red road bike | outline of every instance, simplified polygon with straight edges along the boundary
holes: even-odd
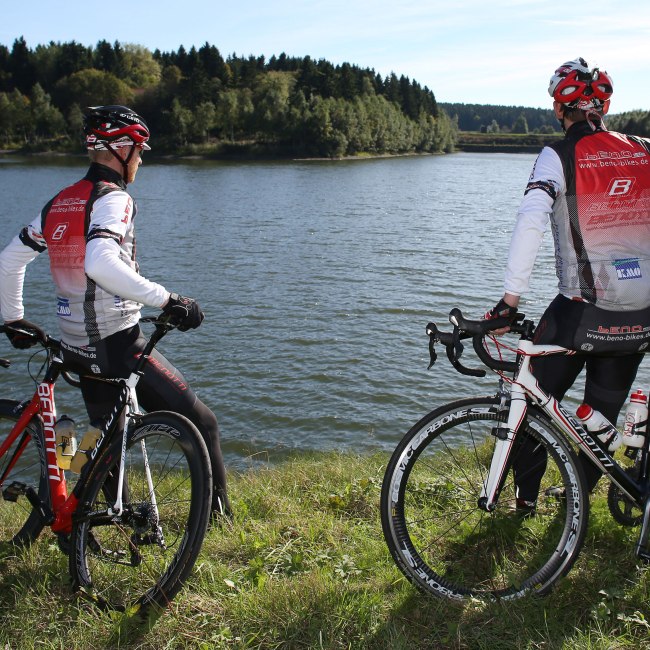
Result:
[[[89,451],[89,459],[78,476],[60,468],[57,462],[55,428],[57,420],[55,385],[60,376],[74,384],[76,380],[64,371],[58,341],[43,333],[37,335],[13,327],[13,331],[36,338],[45,354],[42,379],[37,380],[34,396],[24,401],[0,400],[0,539],[5,546],[23,546],[33,543],[47,525],[57,537],[60,548],[69,555],[69,568],[74,588],[102,607],[123,610],[166,606],[183,585],[196,561],[209,522],[212,481],[208,452],[199,430],[186,418],[166,410],[144,414],[139,409],[135,388],[157,342],[176,326],[162,319],[146,318],[141,321],[154,323],[154,331],[129,378],[116,380],[122,386],[117,402],[102,424],[96,444]],[[3,359],[0,364],[7,368],[11,363]],[[7,324],[0,331],[12,329]]]

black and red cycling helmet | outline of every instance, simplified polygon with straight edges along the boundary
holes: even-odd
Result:
[[[108,150],[124,146],[137,145],[146,150],[151,149],[147,143],[150,133],[144,119],[128,107],[119,105],[109,105],[105,106],[87,107],[83,122],[86,144],[87,148],[93,150]]]
[[[613,82],[608,73],[596,67],[590,69],[586,61],[582,57],[565,63],[556,70],[550,80],[548,91],[554,100],[570,108],[577,108],[583,110],[601,110],[606,113],[613,91]]]

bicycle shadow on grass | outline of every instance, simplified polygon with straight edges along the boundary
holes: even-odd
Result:
[[[577,645],[576,637],[592,631],[604,638],[622,637],[628,641],[647,637],[648,631],[646,621],[650,620],[649,586],[650,570],[640,567],[634,556],[629,531],[618,526],[608,517],[598,517],[591,525],[580,558],[567,576],[561,579],[550,594],[543,596],[532,595],[513,601],[473,601],[457,603],[422,594],[402,577],[395,585],[395,605],[375,635],[377,648],[413,649],[426,648],[446,649],[483,648],[491,650],[508,650],[531,647],[572,647]],[[393,638],[391,646],[384,642],[385,638]],[[632,537],[639,531],[633,528]]]
[[[148,635],[160,617],[167,610],[156,607],[142,608],[133,608],[125,613],[100,607],[88,597],[73,591],[67,569],[67,559],[63,554],[59,556],[59,550],[54,551],[54,544],[41,539],[34,547],[21,548],[7,542],[0,543],[0,613],[14,610],[17,597],[37,600],[43,598],[57,601],[56,612],[64,605],[67,614],[64,626],[75,627],[80,616],[88,612],[99,618],[110,618],[113,622],[107,647],[120,647],[127,637],[130,642],[141,639]],[[41,566],[42,571],[35,570],[35,565]],[[52,555],[47,551],[48,546],[52,548]]]
[[[151,607],[144,610],[134,608],[130,611],[124,612],[102,612],[106,615],[110,615],[115,624],[111,634],[108,638],[109,647],[118,647],[124,644],[124,639],[128,639],[130,645],[147,637],[161,617],[168,610],[158,607]]]

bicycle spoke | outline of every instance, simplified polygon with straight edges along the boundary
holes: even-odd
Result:
[[[170,426],[161,424],[159,428],[151,424],[142,427],[143,435],[131,434],[125,460],[123,510],[119,517],[89,516],[75,532],[74,551],[80,558],[78,565],[72,566],[79,586],[101,605],[121,609],[132,604],[165,606],[181,586],[195,559],[207,524],[211,493],[207,451],[198,431],[187,421],[171,414],[164,414],[163,421],[170,420],[179,428],[190,427],[176,437],[170,433]],[[107,512],[114,492],[117,467],[103,468],[103,483],[95,485],[92,498],[94,512]]]

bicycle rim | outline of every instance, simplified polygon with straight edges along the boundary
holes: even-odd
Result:
[[[36,539],[44,527],[44,523],[40,514],[31,504],[26,495],[26,489],[31,490],[41,500],[45,500],[47,493],[47,479],[43,471],[39,453],[39,444],[42,451],[43,441],[41,422],[34,418],[7,451],[0,459],[0,478],[10,468],[0,488],[0,543],[20,546],[29,544]],[[4,442],[21,414],[21,406],[19,402],[8,400],[0,400],[0,443]]]
[[[570,446],[556,434],[551,423],[538,409],[530,408],[510,454],[513,462],[524,454],[533,459],[520,477],[542,476],[535,510],[516,509],[515,490],[512,468],[505,476],[496,509],[489,513],[477,506],[487,476],[495,442],[494,427],[506,421],[507,411],[498,412],[498,400],[488,398],[459,401],[438,409],[424,418],[407,433],[389,461],[382,488],[381,512],[384,535],[395,562],[408,579],[423,591],[446,598],[517,598],[529,593],[544,594],[573,565],[582,544],[588,519],[588,499],[581,470]]]
[[[169,413],[155,413],[144,417],[139,425],[129,434],[125,464],[125,477],[122,515],[113,517],[106,514],[115,501],[121,441],[116,442],[108,453],[103,455],[89,476],[80,503],[80,517],[73,528],[71,570],[74,586],[100,606],[121,610],[131,607],[166,606],[178,591],[191,570],[198,554],[207,527],[212,486],[210,468],[206,447],[198,431],[185,417]]]

